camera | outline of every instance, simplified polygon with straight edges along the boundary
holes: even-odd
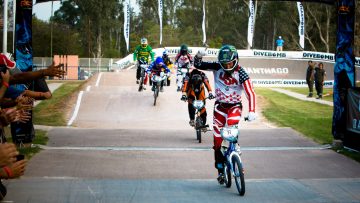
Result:
[[[19,161],[24,159],[26,157],[22,154],[20,154],[16,156],[16,161]]]
[[[0,64],[0,71],[4,73],[6,73],[7,69],[7,66],[3,64]]]

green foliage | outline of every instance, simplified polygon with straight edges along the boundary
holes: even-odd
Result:
[[[127,54],[125,41],[123,37],[123,24],[124,20],[123,7],[123,1],[113,0],[102,1],[94,0],[83,1],[79,0],[69,0],[63,1],[61,7],[52,19],[54,26],[54,53],[65,54],[77,53],[82,57],[121,57]],[[275,50],[275,38],[280,35],[285,39],[284,50],[300,50],[298,36],[298,13],[295,1],[257,1],[256,21],[253,45],[253,49]],[[214,0],[206,2],[206,27],[207,43],[212,47],[219,47],[223,44],[231,44],[240,49],[247,49],[247,30],[249,13],[248,0],[231,1]],[[184,0],[163,0],[163,37],[162,46],[178,46],[183,43],[193,46],[202,46],[202,24],[203,12],[202,1]],[[305,30],[306,34],[305,45],[306,50],[335,52],[336,26],[336,17],[335,6],[311,2],[303,2],[305,14]],[[136,13],[132,7],[130,22],[130,53],[138,45],[141,37],[148,37],[150,45],[154,48],[159,47],[160,30],[159,26],[158,5],[158,0],[138,0],[139,9]],[[46,22],[40,22],[34,22],[34,51],[36,56],[47,56],[50,52],[49,48],[50,36],[50,25]],[[356,9],[357,15],[360,15],[360,9]]]

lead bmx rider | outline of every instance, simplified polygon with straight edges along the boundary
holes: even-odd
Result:
[[[242,67],[238,64],[239,60],[237,51],[235,47],[231,45],[225,45],[220,48],[218,56],[218,62],[206,62],[202,61],[202,57],[206,54],[200,51],[199,51],[194,58],[194,67],[203,70],[212,70],[214,74],[215,88],[215,93],[216,99],[214,107],[213,128],[214,146],[213,146],[215,158],[215,167],[218,171],[218,180],[220,184],[224,184],[224,165],[225,159],[221,151],[221,144],[223,140],[220,134],[220,129],[226,125],[231,126],[238,125],[242,114],[242,103],[241,96],[244,89],[249,103],[248,121],[252,121],[256,119],[255,108],[256,102],[255,93],[249,76]]]

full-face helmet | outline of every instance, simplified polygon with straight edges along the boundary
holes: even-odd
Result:
[[[164,50],[162,57],[164,58],[168,58],[168,54],[167,50]]]
[[[237,51],[235,47],[231,45],[225,45],[220,48],[218,56],[218,60],[220,65],[223,69],[225,71],[229,73],[232,73],[237,66],[238,64],[238,55]]]
[[[188,46],[184,44],[182,46],[181,44],[180,50],[180,54],[183,55],[187,55],[188,53]]]
[[[146,48],[148,44],[148,42],[146,38],[141,38],[141,46],[144,48]]]
[[[156,57],[155,61],[155,65],[159,67],[160,67],[164,65],[164,61],[163,61],[162,57],[158,56],[159,57]]]

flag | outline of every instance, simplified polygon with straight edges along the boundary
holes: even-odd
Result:
[[[205,17],[206,13],[205,6],[205,1],[207,0],[203,0],[203,20],[202,24],[203,36],[203,44],[206,44],[206,36],[205,23],[206,15]]]
[[[249,44],[251,48],[252,46],[253,36],[254,32],[255,16],[255,6],[253,0],[250,0],[249,3],[249,13],[250,11],[248,22],[248,33],[247,38],[248,44]]]
[[[126,44],[127,51],[129,51],[129,42],[130,26],[130,0],[129,2],[125,2],[124,7],[124,36]]]
[[[158,13],[159,17],[160,29],[160,46],[162,43],[162,23],[163,7],[163,2],[162,0],[158,0]]]
[[[299,15],[299,24],[298,28],[299,36],[299,43],[302,49],[304,49],[304,38],[305,26],[305,22],[304,9],[301,2],[297,2],[297,6]]]

